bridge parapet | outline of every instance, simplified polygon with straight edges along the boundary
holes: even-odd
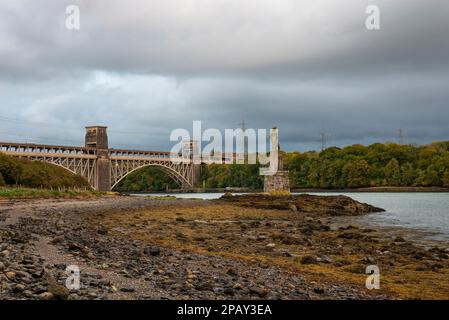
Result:
[[[156,158],[169,159],[170,157],[170,152],[152,151],[129,150],[123,149],[109,149],[109,153],[110,157],[128,157],[149,158]]]
[[[41,144],[15,143],[7,142],[0,142],[0,152],[7,153],[32,153],[59,154],[82,155],[96,155],[96,149],[82,147],[72,146],[45,145]]]

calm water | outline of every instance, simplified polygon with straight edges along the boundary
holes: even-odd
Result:
[[[370,214],[365,216],[355,218],[358,222],[390,227],[400,227],[423,230],[433,233],[440,239],[449,240],[449,194],[445,193],[383,193],[378,192],[374,193],[312,193],[319,195],[332,195],[343,194],[361,202],[364,202],[385,209],[386,212]],[[170,194],[180,198],[189,198],[212,199],[221,197],[223,193],[200,193],[194,194],[190,193],[188,194]]]

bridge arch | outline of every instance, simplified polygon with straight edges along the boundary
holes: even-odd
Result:
[[[94,185],[92,181],[88,181],[91,179],[88,177],[84,176],[82,172],[77,172],[62,164],[55,162],[48,161],[42,160],[37,160],[45,163],[53,165],[66,170],[67,171],[75,175],[77,175],[84,179],[87,183],[93,190],[97,190],[96,186]]]
[[[181,187],[187,186],[191,186],[191,183],[180,173],[173,168],[168,165],[164,163],[148,163],[136,167],[128,171],[122,175],[114,179],[112,174],[111,177],[111,191],[122,181],[128,176],[132,173],[141,169],[152,166],[161,169],[165,173]]]
[[[34,161],[41,161],[56,165],[81,176],[96,190],[107,192],[113,188],[132,172],[148,166],[155,166],[161,168],[166,174],[183,188],[191,188],[199,181],[201,168],[201,164],[190,161],[183,162],[171,161],[171,152],[157,151],[148,151],[108,148],[107,128],[103,126],[86,127],[85,146],[81,147],[75,146],[68,146],[22,143],[0,142],[0,152],[13,157],[24,158]],[[188,141],[184,147],[191,155],[194,148],[194,141]]]

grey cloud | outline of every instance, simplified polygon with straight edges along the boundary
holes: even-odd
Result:
[[[243,118],[253,127],[268,128],[275,124],[280,125],[282,146],[291,149],[317,148],[320,130],[325,130],[331,138],[331,144],[368,143],[395,139],[398,128],[403,129],[408,142],[424,143],[449,137],[448,121],[449,39],[449,5],[446,0],[375,1],[381,8],[381,31],[369,32],[364,27],[365,7],[374,1],[357,0],[277,1],[213,1],[197,0],[187,4],[182,0],[158,1],[64,0],[30,1],[0,1],[0,140],[13,140],[34,137],[37,142],[82,143],[82,126],[98,123],[111,126],[111,142],[116,146],[168,149],[168,131],[178,127],[191,128],[191,120],[203,120],[205,127],[235,127]],[[66,4],[79,4],[81,12],[81,31],[68,31],[64,25]]]

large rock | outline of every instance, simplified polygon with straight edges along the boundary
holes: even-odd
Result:
[[[57,283],[57,282],[51,275],[47,275],[46,281],[47,287],[47,291],[52,294],[55,299],[64,300],[68,299],[69,294],[69,290],[65,287]]]
[[[265,209],[292,210],[293,206],[295,207],[297,212],[310,213],[321,213],[334,216],[343,215],[359,215],[367,213],[384,211],[385,210],[365,203],[359,202],[349,197],[341,195],[337,196],[321,196],[302,194],[303,195],[274,196],[266,194],[245,194],[232,196],[228,195],[221,197],[218,201],[230,202],[237,205],[256,208]]]

